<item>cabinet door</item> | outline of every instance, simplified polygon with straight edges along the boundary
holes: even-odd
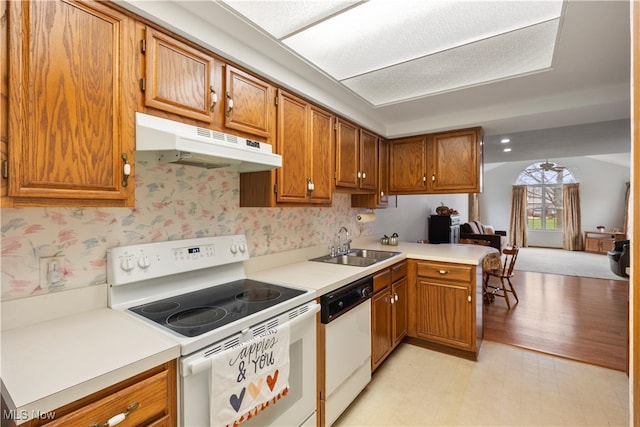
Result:
[[[213,74],[215,70],[215,59],[204,51],[195,49],[188,45],[148,26],[145,31],[145,41],[143,50],[145,69],[144,92],[145,106],[208,123],[212,123],[217,99],[220,95],[221,88],[215,88]]]
[[[600,240],[602,239],[586,237],[585,242],[585,251],[588,252],[599,253],[600,251]]]
[[[311,177],[314,188],[309,197],[309,201],[315,204],[331,204],[332,198],[333,182],[332,184],[333,158],[333,116],[328,112],[311,105],[309,109],[310,132],[309,141],[311,145]]]
[[[377,191],[378,195],[378,200],[377,207],[387,207],[389,203],[389,142],[380,138],[379,144],[378,159],[378,187]]]
[[[389,287],[386,287],[374,294],[371,301],[372,317],[372,371],[381,363],[391,350],[392,344],[391,337],[392,307],[390,301]]]
[[[407,334],[408,322],[408,288],[406,277],[393,283],[392,287],[391,298],[393,298],[394,302],[392,306],[392,343],[393,347],[397,346]]]
[[[279,203],[305,203],[307,199],[307,181],[310,177],[311,146],[307,143],[308,133],[308,117],[307,104],[304,100],[283,91],[278,91],[278,126],[276,150],[282,157],[283,161],[282,167],[276,170],[276,179],[278,186],[276,198]]]
[[[225,121],[225,127],[267,138],[270,137],[272,112],[274,108],[274,88],[268,83],[259,79],[232,66],[226,65]]]
[[[337,122],[336,139],[335,144],[336,148],[335,183],[336,187],[340,187],[354,189],[358,189],[359,180],[358,176],[359,168],[359,141],[360,129],[353,125],[338,119]]]
[[[467,283],[436,281],[418,276],[416,286],[416,300],[417,304],[416,323],[416,336],[435,342],[467,350],[472,350],[474,336],[472,294]]]
[[[8,194],[16,205],[115,206],[134,206],[133,178],[125,178],[125,164],[129,163],[133,175],[135,90],[134,55],[134,21],[100,2],[91,3],[52,1],[17,2],[9,2],[9,154],[9,181]]]
[[[364,130],[361,130],[360,135],[359,166],[359,188],[363,190],[376,190],[377,186],[378,152],[378,137],[375,135]]]
[[[351,194],[352,207],[361,207],[374,209],[379,208],[386,208],[389,204],[389,142],[383,139],[378,139],[378,175],[377,179],[378,183],[374,194]]]
[[[434,134],[431,138],[432,160],[432,168],[430,176],[430,191],[435,192],[451,193],[472,192],[480,192],[480,158],[481,128],[474,128],[458,131]]]
[[[394,140],[390,145],[390,165],[389,192],[393,194],[412,193],[424,193],[426,190],[426,173],[427,169],[426,158],[426,138],[423,136]]]

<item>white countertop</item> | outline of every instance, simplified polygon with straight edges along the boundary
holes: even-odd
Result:
[[[494,248],[476,245],[450,244],[433,244],[405,243],[401,242],[396,246],[382,245],[378,243],[369,243],[353,245],[354,248],[401,252],[401,254],[367,267],[340,265],[305,260],[272,268],[251,272],[248,277],[258,280],[284,285],[303,287],[315,290],[318,296],[322,295],[360,278],[396,263],[406,258],[474,265],[479,265],[486,254],[498,251]]]
[[[68,301],[75,297],[71,294],[50,296],[36,300],[25,302],[5,304],[11,327],[1,332],[2,354],[0,369],[3,396],[7,397],[9,408],[27,416],[17,421],[18,425],[30,418],[53,410],[153,367],[179,357],[180,349],[176,341],[157,330],[119,311],[101,307],[93,307],[85,311],[73,312],[53,318],[44,317],[32,324],[24,323],[26,317],[19,314],[29,311],[41,311],[51,304],[51,298],[63,298]],[[401,252],[396,256],[365,268],[310,261],[306,259],[323,255],[317,251],[325,249],[298,250],[259,257],[254,268],[248,269],[248,278],[315,290],[318,296],[407,258],[475,265],[479,265],[485,255],[496,249],[474,245],[401,243],[397,246],[384,246],[368,240],[352,245],[356,248]]]
[[[25,419],[15,420],[18,424],[32,417],[55,409],[156,366],[180,356],[179,346],[174,340],[118,311],[106,308],[101,308],[31,325],[2,331],[1,340],[2,344],[1,375],[4,396],[10,396],[9,409],[15,409]]]

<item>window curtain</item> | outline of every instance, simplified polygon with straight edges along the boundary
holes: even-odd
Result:
[[[584,250],[584,243],[581,225],[580,195],[578,183],[563,184],[563,249],[573,251],[579,251]]]
[[[509,233],[509,244],[512,246],[525,247],[528,245],[527,240],[527,185],[514,185],[512,188],[512,198],[511,213]]]
[[[479,193],[468,193],[468,211],[469,209],[468,220],[469,222],[476,221],[480,222],[479,195]]]

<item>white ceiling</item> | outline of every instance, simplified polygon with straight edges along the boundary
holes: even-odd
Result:
[[[382,135],[389,138],[480,125],[485,129],[485,161],[490,162],[629,152],[630,59],[629,1],[564,1],[560,21],[543,18],[526,23],[525,32],[492,30],[487,7],[491,2],[471,1],[458,5],[457,19],[447,21],[443,16],[439,20],[456,31],[451,38],[441,37],[431,47],[417,20],[395,29],[382,25],[371,25],[365,39],[355,39],[364,52],[379,45],[383,53],[360,56],[347,49],[334,48],[335,61],[330,50],[338,42],[322,39],[315,57],[303,58],[282,41],[295,40],[301,23],[288,19],[287,24],[273,25],[274,17],[262,22],[263,29],[218,1],[158,1],[120,0],[122,5],[150,18],[291,90],[296,91]],[[531,36],[518,37],[539,25],[548,26],[557,21],[559,30],[550,68],[540,61],[537,72],[521,71],[521,66],[535,49]],[[485,35],[497,34],[497,49],[487,49],[481,54],[467,51],[471,47],[482,46],[483,42],[460,42],[455,34],[464,34],[475,25],[482,27]],[[302,4],[308,9],[318,2],[306,0],[266,1],[250,4],[255,16],[285,15],[282,4]],[[419,50],[418,60],[396,55],[400,49],[384,37],[390,31],[395,35],[391,38]],[[404,80],[415,73],[424,80],[427,75],[430,83],[414,89]],[[510,135],[512,152],[503,154],[499,138]],[[417,8],[425,2],[394,0],[393,4]],[[496,71],[481,60],[503,58],[506,62],[496,64]],[[329,1],[335,6],[330,15],[353,1]],[[524,1],[509,2],[513,10],[526,10]],[[370,77],[382,71],[383,83]],[[477,69],[488,83],[479,83]],[[339,41],[343,33],[334,31],[333,37]],[[518,77],[506,78],[505,69]],[[466,19],[483,10],[475,19]],[[361,64],[362,68],[353,68],[352,63]],[[439,48],[444,48],[443,53],[433,54]],[[321,71],[314,63],[324,64]],[[601,125],[585,125],[607,121]]]

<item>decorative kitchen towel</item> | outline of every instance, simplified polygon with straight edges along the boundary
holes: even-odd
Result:
[[[240,423],[251,418],[277,401],[288,393],[290,332],[289,325],[285,324],[268,330],[260,335],[213,356],[210,383],[210,426],[236,426]]]

